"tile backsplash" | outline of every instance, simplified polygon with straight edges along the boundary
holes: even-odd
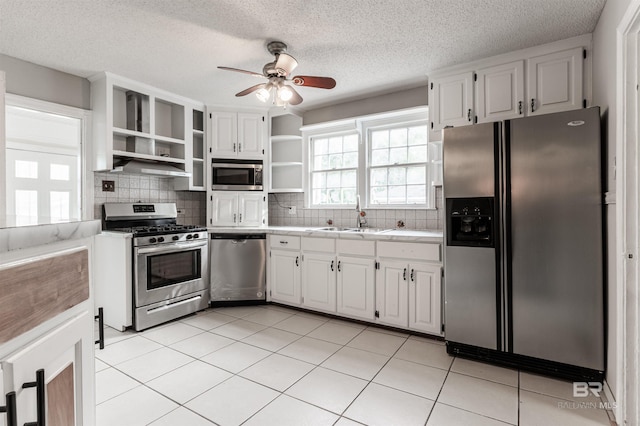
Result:
[[[173,179],[139,175],[103,173],[94,173],[94,218],[102,219],[101,205],[106,202],[176,202],[178,213],[177,223],[183,224],[204,226],[206,221],[206,192],[173,191]],[[115,192],[102,192],[102,180],[115,181]]]
[[[328,226],[327,220],[332,220],[332,226],[343,227],[356,227],[357,214],[354,209],[304,209],[304,193],[280,193],[278,194],[269,194],[269,224],[276,226]],[[399,220],[403,221],[405,229],[443,229],[443,205],[441,188],[436,188],[436,210],[418,209],[365,209],[368,226],[375,228],[396,228]],[[290,216],[288,206],[296,206],[296,214]]]

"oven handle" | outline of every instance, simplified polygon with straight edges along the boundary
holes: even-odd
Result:
[[[137,254],[155,253],[162,252],[177,251],[185,249],[200,247],[207,247],[207,242],[198,241],[200,242],[183,243],[179,243],[167,244],[159,246],[149,247],[137,248]]]
[[[148,314],[166,310],[174,307],[186,304],[193,302],[202,298],[201,294],[193,297],[176,302],[174,302],[161,306],[149,309],[147,311]]]

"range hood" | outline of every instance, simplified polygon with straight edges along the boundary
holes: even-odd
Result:
[[[132,159],[130,160],[121,160],[115,164],[113,169],[109,172],[114,173],[124,173],[133,174],[152,175],[160,177],[190,177],[191,173],[186,172],[168,163],[148,162]]]

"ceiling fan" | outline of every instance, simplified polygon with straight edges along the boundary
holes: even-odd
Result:
[[[255,92],[257,97],[263,102],[267,102],[271,97],[272,92],[274,93],[273,100],[274,104],[280,106],[286,106],[287,104],[296,105],[301,103],[303,99],[292,86],[284,83],[291,81],[294,85],[327,89],[333,89],[336,85],[336,81],[332,78],[328,77],[308,76],[298,76],[290,77],[290,73],[297,67],[298,63],[295,58],[285,52],[287,47],[285,43],[278,41],[272,41],[267,44],[267,49],[271,54],[275,55],[275,60],[264,65],[261,75],[260,73],[229,67],[218,66],[219,69],[244,73],[257,77],[268,79],[268,82],[255,85],[237,93],[235,96],[240,97]]]

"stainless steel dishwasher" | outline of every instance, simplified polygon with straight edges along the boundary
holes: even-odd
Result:
[[[209,248],[210,258],[211,302],[252,301],[265,301],[266,273],[266,234],[217,234],[213,233],[211,237],[211,243]]]

